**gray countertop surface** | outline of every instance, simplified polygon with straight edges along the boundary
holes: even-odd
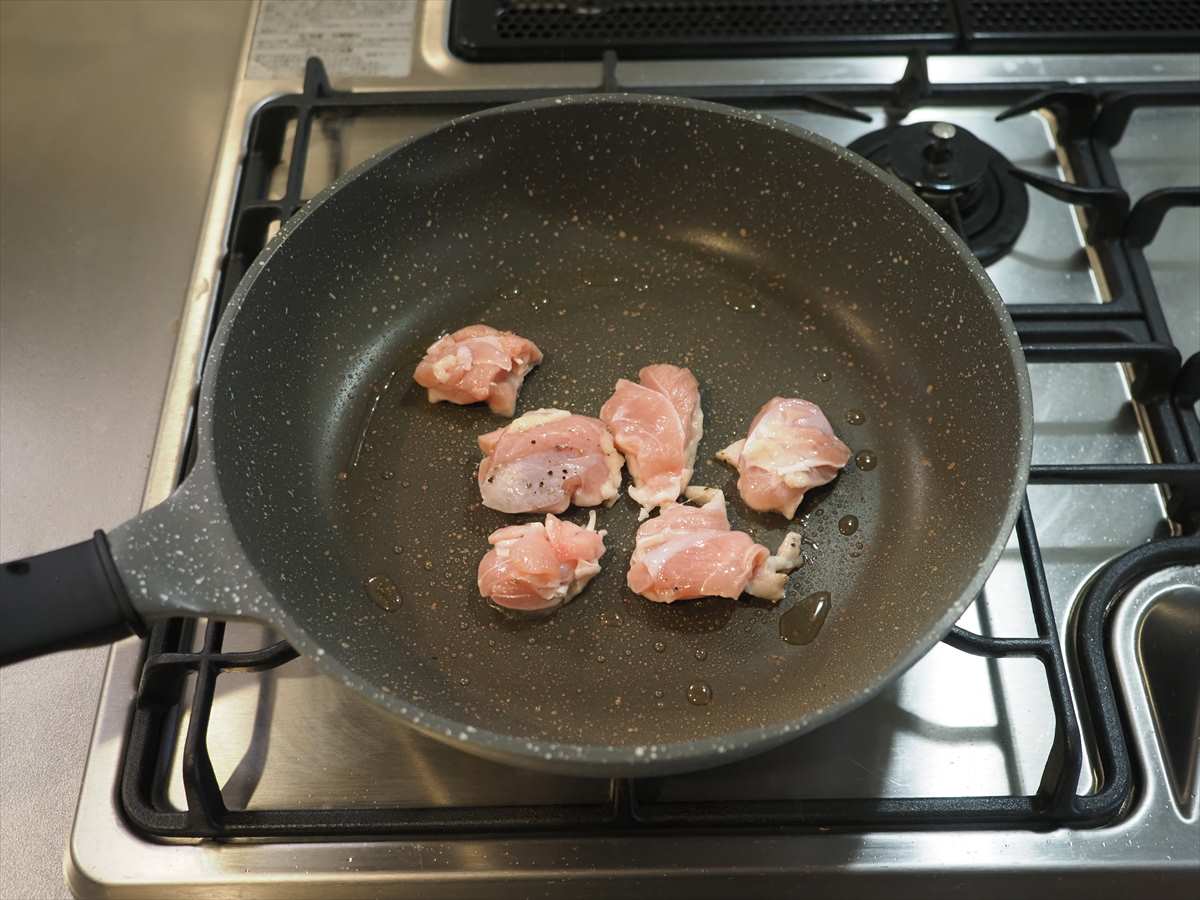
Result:
[[[27,555],[83,539],[96,527],[109,528],[135,513],[139,506],[182,303],[207,195],[209,179],[248,15],[246,0],[90,3],[0,1],[0,560]],[[69,897],[62,875],[62,859],[77,795],[107,650],[99,648],[24,662],[0,673],[0,899]]]

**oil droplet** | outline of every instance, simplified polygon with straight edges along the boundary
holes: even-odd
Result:
[[[597,655],[595,659],[597,663],[601,663],[602,664],[606,662],[606,656],[602,655]]]
[[[831,380],[831,373],[826,370],[822,370],[815,373],[818,380],[823,382],[827,382]]]
[[[605,611],[600,614],[599,620],[602,625],[610,627],[620,627],[622,623],[619,613],[612,613]]]
[[[402,600],[399,588],[391,579],[383,575],[369,577],[365,583],[366,591],[378,607],[390,612],[397,609],[401,606]]]
[[[339,481],[344,481],[348,479],[348,473],[344,471],[341,471],[336,474],[336,479]]]
[[[704,661],[707,657],[707,652],[702,649],[696,649],[694,654],[696,659],[699,661]]]
[[[848,536],[853,535],[859,529],[859,521],[857,517],[853,515],[846,515],[838,520],[838,528],[841,534]]]
[[[390,480],[395,477],[395,473],[391,471],[383,471],[380,477],[384,480]]]
[[[397,544],[393,548],[393,553],[397,555],[402,554],[403,550],[402,546]]]
[[[831,606],[831,594],[826,591],[814,593],[797,602],[793,607],[783,614],[779,621],[779,634],[785,642],[796,645],[805,645],[811,643],[817,636],[825,622]]]
[[[866,419],[865,415],[861,410],[855,409],[851,409],[846,414],[846,420],[848,424],[855,425],[860,425],[864,423]]]
[[[661,641],[658,641],[653,645],[656,652],[661,653],[665,651],[666,647],[665,643]]]
[[[661,699],[664,695],[664,691],[660,689],[657,689],[653,691],[655,699]]]
[[[466,677],[461,677],[459,680],[459,684],[462,686],[468,686],[470,683],[470,679]]]
[[[705,706],[712,702],[713,694],[711,687],[707,683],[701,682],[694,682],[688,686],[687,693],[687,700],[694,705],[701,706]]]
[[[855,457],[855,461],[858,468],[863,471],[869,471],[874,469],[877,465],[877,456],[873,450],[865,449],[858,452]]]

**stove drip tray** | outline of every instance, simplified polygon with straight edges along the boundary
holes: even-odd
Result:
[[[946,122],[924,122],[886,128],[866,134],[849,144],[850,148],[900,178],[943,217],[965,241],[984,266],[996,262],[1010,251],[1025,225],[1028,215],[1028,197],[1025,185],[1010,174],[1012,164],[998,151],[965,129]]]

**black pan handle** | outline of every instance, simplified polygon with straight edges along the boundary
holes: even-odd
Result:
[[[38,655],[60,650],[105,644],[133,633],[143,634],[146,627],[132,604],[116,568],[105,533],[97,530],[92,539],[25,559],[10,561],[0,566],[0,666]]]

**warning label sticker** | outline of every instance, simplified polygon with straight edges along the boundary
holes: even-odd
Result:
[[[309,56],[320,56],[331,77],[374,76],[400,78],[408,75],[411,70],[417,0],[263,0],[255,26],[247,70],[248,79],[299,78]]]

